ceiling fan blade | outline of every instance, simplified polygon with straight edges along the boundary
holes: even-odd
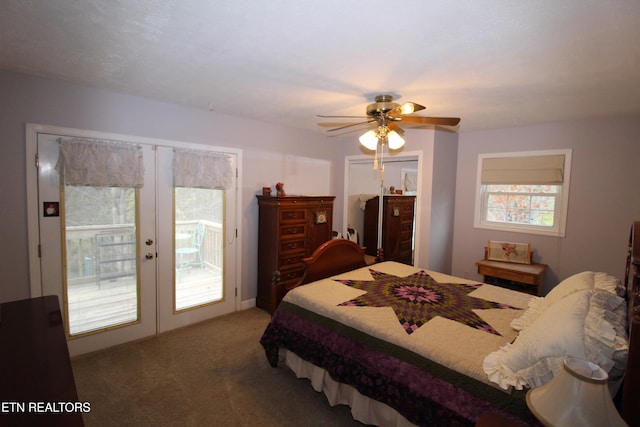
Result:
[[[403,122],[410,123],[431,124],[435,125],[456,126],[460,122],[460,118],[446,117],[432,117],[410,116],[403,116],[397,119]]]
[[[375,119],[371,119],[363,122],[355,123],[354,123],[338,127],[326,130],[329,132],[340,130],[355,126],[371,123],[377,121]]]
[[[393,122],[389,122],[388,126],[390,130],[396,131],[398,134],[402,136],[404,134],[404,130],[395,122],[391,121]]]
[[[426,107],[416,103],[412,102],[406,102],[401,105],[386,113],[390,116],[399,116],[412,113],[418,111],[425,109]]]
[[[367,116],[362,116],[336,115],[323,115],[317,114],[317,117],[324,118],[364,118],[370,118]]]
[[[325,122],[321,122],[315,123],[319,126],[325,128],[330,128],[343,126],[348,124],[352,124],[349,122],[339,122],[336,120],[332,120],[334,121]]]

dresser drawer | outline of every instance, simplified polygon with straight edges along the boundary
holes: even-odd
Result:
[[[410,221],[404,222],[401,223],[400,227],[400,231],[404,236],[404,234],[408,234],[411,235],[413,230],[413,223],[410,219]]]
[[[478,273],[483,276],[483,282],[541,296],[544,290],[544,275],[548,265],[535,263],[529,264],[521,264],[496,261],[483,259],[476,262],[478,269]]]
[[[302,223],[303,224],[291,224],[281,225],[279,234],[282,239],[299,238],[304,238],[306,230],[306,224]]]
[[[281,270],[298,267],[302,267],[302,261],[304,257],[304,252],[302,251],[297,252],[299,253],[284,254],[280,256],[278,266],[279,270]]]
[[[280,271],[280,284],[286,286],[295,284],[296,282],[300,280],[303,274],[303,269],[301,264],[300,267],[289,270]]]
[[[412,247],[412,241],[409,237],[409,239],[401,241],[399,245],[400,252],[407,252],[411,253]]]
[[[282,210],[280,213],[280,224],[295,223],[304,223],[306,220],[307,211],[304,209],[292,209],[288,210]]]
[[[274,291],[276,300],[275,303],[274,310],[290,289],[294,287],[301,279],[302,275],[302,270],[300,270],[298,275],[296,272],[284,273],[281,275],[281,279],[278,283],[274,285]]]
[[[478,270],[479,274],[486,276],[498,277],[502,279],[531,285],[536,284],[536,277],[530,274],[514,271],[504,269],[482,266]]]
[[[411,225],[413,221],[413,213],[411,212],[405,212],[401,213],[401,219],[400,217],[401,222],[410,224]]]
[[[280,244],[279,251],[281,255],[291,256],[292,254],[299,253],[304,255],[305,251],[305,241],[303,237],[298,239],[288,240],[282,240]]]

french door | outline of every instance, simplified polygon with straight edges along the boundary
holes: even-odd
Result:
[[[234,311],[238,298],[236,290],[236,196],[235,173],[232,187],[224,189],[196,188],[174,188],[172,168],[175,147],[155,143],[151,140],[131,141],[142,153],[144,169],[144,185],[138,188],[69,185],[63,182],[56,168],[60,141],[70,137],[93,138],[107,144],[103,135],[81,131],[76,135],[73,130],[44,129],[35,125],[30,139],[38,154],[37,191],[41,295],[57,294],[62,305],[70,352],[73,356],[148,336]],[[234,172],[237,166],[237,154],[227,156]],[[197,146],[197,150],[212,151],[209,147]]]

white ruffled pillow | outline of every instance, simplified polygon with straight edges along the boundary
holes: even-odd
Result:
[[[599,365],[607,371],[616,372],[620,369],[624,370],[628,348],[628,340],[623,326],[626,315],[626,306],[623,299],[607,291],[588,289],[573,292],[556,302],[541,313],[513,342],[490,354],[484,359],[483,368],[490,381],[507,390],[510,386],[520,389],[527,387],[535,387],[545,384],[560,370],[564,359],[570,356],[588,360]]]
[[[520,317],[513,319],[510,324],[511,328],[517,331],[521,331],[525,329],[539,317],[545,310],[550,304],[547,305],[545,298],[535,296],[530,299],[528,303],[528,307],[523,313]]]
[[[526,328],[543,312],[554,304],[575,292],[591,289],[601,289],[624,297],[624,288],[621,283],[617,278],[601,272],[584,271],[573,275],[563,280],[557,285],[544,297],[533,297],[529,302],[528,307],[520,317],[513,320],[510,325],[515,331],[521,331]]]
[[[626,293],[626,289],[622,283],[618,278],[603,272],[594,273],[594,287],[597,289],[601,289],[615,294],[619,296],[624,298]]]
[[[575,292],[588,289],[593,289],[595,282],[595,273],[591,271],[584,271],[566,278],[557,285],[545,296],[545,299],[549,305],[561,300],[567,296]]]
[[[597,364],[607,371],[612,380],[616,380],[622,377],[626,368],[628,349],[628,336],[626,328],[627,306],[624,299],[606,292],[595,292],[591,299],[590,309],[585,320],[585,347],[587,359]]]

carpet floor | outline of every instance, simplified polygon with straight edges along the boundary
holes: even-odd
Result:
[[[324,395],[313,390],[308,380],[298,379],[282,362],[277,369],[268,364],[259,340],[270,318],[269,314],[257,308],[251,308],[137,342],[122,345],[76,358],[72,362],[80,402],[90,402],[91,411],[82,415],[87,427],[128,426],[310,426],[363,426],[352,419],[349,408],[345,406],[330,407]]]

